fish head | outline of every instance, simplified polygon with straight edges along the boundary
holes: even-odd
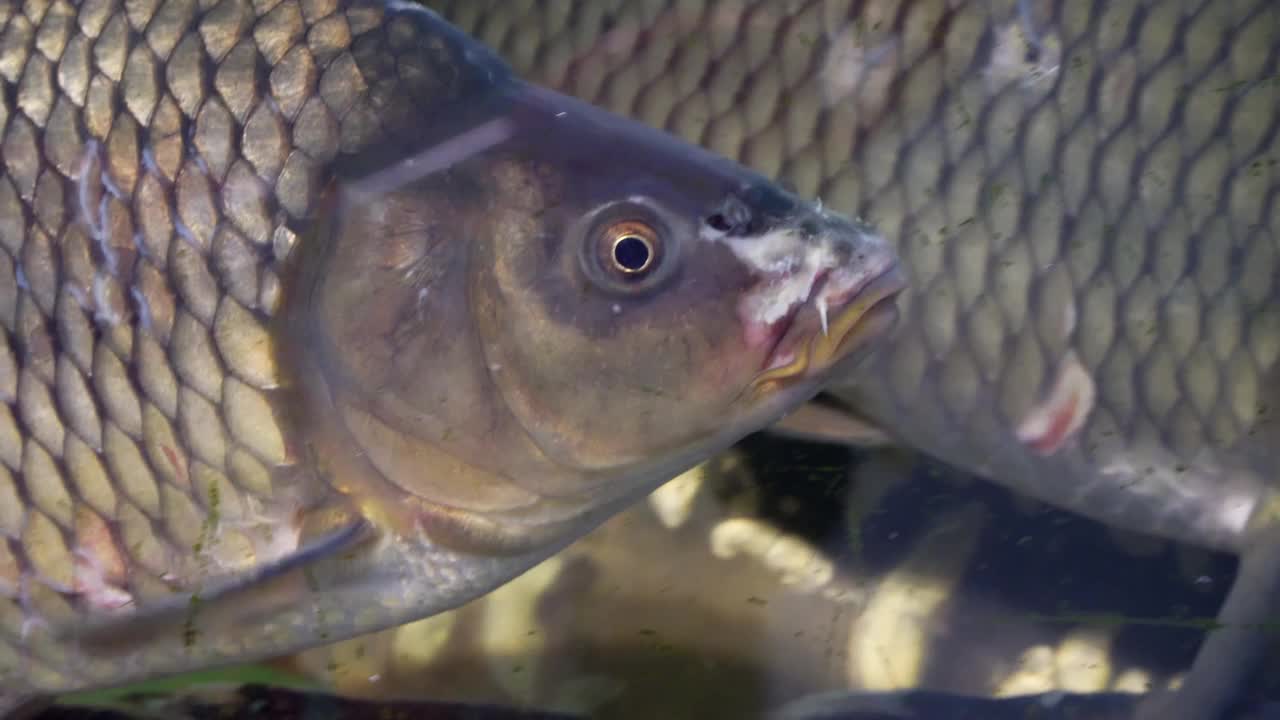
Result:
[[[312,395],[332,397],[355,449],[410,495],[474,517],[487,517],[491,527],[553,522],[630,500],[772,421],[817,393],[829,378],[847,369],[897,318],[893,299],[904,284],[893,249],[869,225],[831,213],[789,194],[761,175],[661,133],[549,91],[517,84],[486,117],[350,186],[330,217],[325,252],[313,254],[300,308],[306,359],[324,386]],[[392,457],[384,436],[401,448]]]
[[[661,133],[552,93],[530,88],[516,123],[527,130],[513,162],[496,167],[496,193],[482,252],[485,272],[474,296],[486,356],[503,397],[545,451],[571,467],[592,470],[612,469],[668,454],[729,432],[739,435],[814,394],[827,379],[853,364],[897,316],[892,299],[904,287],[895,252],[873,227],[806,202],[757,173]]]

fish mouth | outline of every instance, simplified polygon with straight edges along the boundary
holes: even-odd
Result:
[[[817,278],[806,301],[799,304],[770,328],[772,343],[753,386],[759,388],[832,371],[843,366],[870,342],[887,334],[896,323],[898,312],[895,299],[907,286],[907,277],[896,262],[890,262],[886,267],[845,288],[836,289],[829,274],[825,273]]]

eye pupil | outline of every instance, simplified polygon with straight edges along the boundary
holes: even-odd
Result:
[[[590,246],[594,251],[593,266],[604,274],[602,280],[613,289],[625,292],[635,292],[651,287],[650,278],[662,265],[666,256],[664,245],[664,226],[638,218],[627,218],[616,220],[593,233],[594,244]]]
[[[616,240],[613,249],[613,258],[616,265],[621,271],[628,273],[637,273],[646,269],[650,263],[652,256],[648,241],[636,235],[624,235]]]

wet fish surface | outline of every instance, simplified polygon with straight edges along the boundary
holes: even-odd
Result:
[[[898,331],[862,374],[834,394],[887,437],[1050,502],[1121,527],[1242,555],[1239,577],[1219,619],[1225,627],[1210,634],[1182,693],[1192,717],[1210,717],[1265,636],[1257,631],[1280,584],[1280,553],[1275,526],[1276,368],[1280,353],[1280,113],[1280,10],[1262,1],[1138,0],[1105,3],[896,1],[771,3],[727,0],[707,3],[598,4],[548,1],[499,11],[494,3],[432,3],[538,80],[682,135],[819,196],[830,207],[865,216],[895,242],[911,279]]]
[[[421,618],[462,604],[530,568],[661,483],[783,415],[853,365],[896,320],[893,299],[903,285],[894,252],[872,227],[803,202],[756,173],[659,132],[518,79],[492,52],[418,5],[372,0],[32,1],[0,4],[0,584],[0,713],[22,699],[282,654]]]

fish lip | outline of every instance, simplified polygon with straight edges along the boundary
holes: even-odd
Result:
[[[761,373],[755,382],[756,386],[810,376],[830,370],[854,354],[850,344],[856,341],[860,345],[887,332],[897,320],[896,297],[908,287],[907,277],[897,259],[889,259],[882,266],[850,286],[825,299],[833,313],[829,319],[834,331],[825,333],[817,327],[817,320],[807,324],[800,319],[807,310],[817,315],[816,298],[820,298],[830,282],[830,271],[825,271],[816,278],[807,301],[798,304],[771,328],[772,338],[760,369]]]
[[[888,323],[879,323],[883,316],[892,314],[895,321],[897,313],[896,298],[909,287],[907,277],[899,264],[895,262],[878,274],[870,277],[853,291],[839,294],[840,309],[831,325],[842,332],[826,336],[819,335],[813,340],[830,345],[830,353],[843,355],[848,353],[847,345],[866,334],[876,338],[889,330]],[[868,327],[874,323],[880,327]]]

